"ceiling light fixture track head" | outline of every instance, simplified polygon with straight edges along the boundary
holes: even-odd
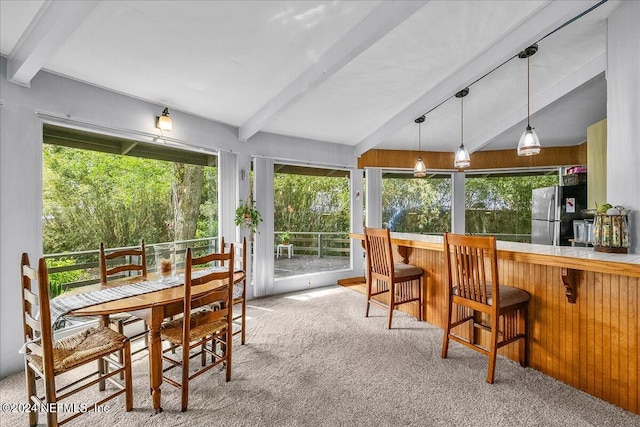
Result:
[[[456,98],[462,98],[468,95],[469,93],[469,89],[468,87],[463,89],[457,93],[455,95]]]
[[[538,50],[538,46],[537,44],[533,44],[522,51],[518,54],[518,58],[525,59],[534,55]]]
[[[419,124],[424,122],[425,120],[425,115],[421,116],[415,119],[414,121]]]

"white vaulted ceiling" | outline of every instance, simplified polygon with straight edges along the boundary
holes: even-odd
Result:
[[[513,56],[536,41],[540,51],[531,58],[531,120],[544,146],[576,145],[586,140],[586,127],[606,116],[606,85],[605,80],[606,18],[619,2],[610,1],[547,37],[549,33],[599,2],[593,1],[162,1],[0,1],[0,53],[8,58],[8,77],[26,86],[39,70],[45,70],[237,127],[241,141],[263,132],[320,140],[353,146],[359,154],[373,148],[396,149],[417,149],[417,128],[413,120],[428,111],[423,130],[423,150],[452,151],[460,144],[460,100],[452,96],[467,85],[471,88],[465,100],[465,143],[471,151],[514,148],[526,124],[526,61]],[[482,78],[505,61],[504,65]]]

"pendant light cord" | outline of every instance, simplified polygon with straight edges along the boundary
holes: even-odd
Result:
[[[530,75],[529,77],[530,69],[530,56],[527,56],[527,128],[530,128]]]
[[[461,99],[461,147],[465,146],[464,145],[464,129],[463,125],[464,109],[464,97],[459,98]]]
[[[600,0],[599,2],[576,16],[562,24],[539,39],[532,44],[536,44],[563,28],[567,26],[582,17],[599,7],[609,0]],[[503,62],[487,72],[469,84],[468,84],[467,88],[471,86],[478,82],[503,66],[509,62],[513,59],[518,57],[518,54],[516,54],[511,57],[507,59]],[[422,114],[423,116],[428,114],[438,108],[443,104],[448,101],[451,97],[449,97],[444,99],[439,103],[431,108],[429,110]],[[528,99],[529,97],[529,89],[528,91]],[[529,79],[527,76],[527,81]],[[529,106],[528,109],[529,112]]]
[[[418,128],[419,132],[419,159],[421,156],[421,127],[422,123],[419,123],[419,130]]]

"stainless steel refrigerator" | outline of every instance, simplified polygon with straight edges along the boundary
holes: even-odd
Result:
[[[573,238],[573,221],[589,217],[585,212],[587,199],[586,184],[571,186],[558,186],[541,188],[532,190],[532,220],[531,243],[545,244],[559,246],[570,246],[569,239]]]

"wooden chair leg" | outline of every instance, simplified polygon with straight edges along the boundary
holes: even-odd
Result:
[[[497,316],[492,316],[491,323],[491,334],[489,354],[489,358],[487,378],[487,383],[493,384],[494,380],[495,369],[497,354],[497,348],[499,320],[499,316],[495,315]]]
[[[123,320],[118,320],[117,323],[117,329],[120,334],[124,335],[124,324]],[[124,362],[124,355],[122,350],[118,352],[118,362],[122,365]],[[124,381],[124,372],[120,372],[120,379]]]
[[[203,368],[206,364],[206,354],[207,356],[206,347],[206,341],[202,341],[204,342],[201,345],[201,365]]]
[[[393,313],[395,304],[395,284],[391,283],[389,286],[389,304],[388,325],[388,329],[391,329]]]
[[[449,339],[452,311],[452,302],[449,302],[447,306],[446,319],[444,331],[443,342],[442,350],[441,355],[442,358],[447,358],[448,352]]]
[[[418,289],[419,315],[418,320],[423,322],[424,315],[424,311],[423,290],[423,282],[421,277],[418,281]]]
[[[183,343],[182,352],[182,368],[181,391],[181,411],[184,412],[187,410],[188,403],[189,383],[189,344],[187,343]]]
[[[471,318],[468,322],[468,326],[469,342],[474,345],[476,344],[475,334],[475,330],[476,314],[475,310],[471,310]],[[463,308],[464,311],[467,308]]]
[[[56,390],[55,382],[55,378],[51,375],[50,379],[45,378],[44,382],[45,390],[45,402],[53,407],[53,404],[57,403]],[[50,426],[57,427],[58,425],[57,412],[53,411],[49,411],[47,414],[47,426],[52,427]]]
[[[371,298],[371,294],[372,280],[371,281],[368,277],[366,280],[367,286],[367,301],[365,317],[368,317],[369,315],[370,303]]]
[[[101,358],[97,360],[98,370],[98,376],[101,377],[105,375],[107,368],[108,370],[107,362],[106,362]],[[99,382],[99,391],[104,391],[106,387],[104,379]]]
[[[27,403],[30,407],[32,405],[31,396],[37,395],[35,376],[32,370],[28,366],[28,365],[25,359],[26,384],[27,392]],[[29,425],[32,427],[36,426],[38,423],[38,411],[29,411]]]
[[[528,342],[527,325],[527,321],[528,307],[526,306],[518,310],[519,315],[518,322],[518,333],[523,335],[519,342],[519,362],[522,367],[528,367]]]
[[[130,343],[128,340],[125,344],[124,353],[124,358],[125,360],[124,365],[125,369],[124,371],[126,392],[125,390],[125,408],[127,412],[131,411],[133,407],[133,389],[132,384],[133,380],[132,378],[131,355],[131,348]]]
[[[229,327],[225,335],[225,351],[226,373],[226,382],[230,381],[231,377],[232,353],[232,336],[233,336],[231,328],[231,323],[229,323]]]
[[[243,296],[242,305],[242,309],[241,326],[242,330],[241,331],[241,345],[245,345],[245,339],[246,319],[246,301],[244,297]]]

